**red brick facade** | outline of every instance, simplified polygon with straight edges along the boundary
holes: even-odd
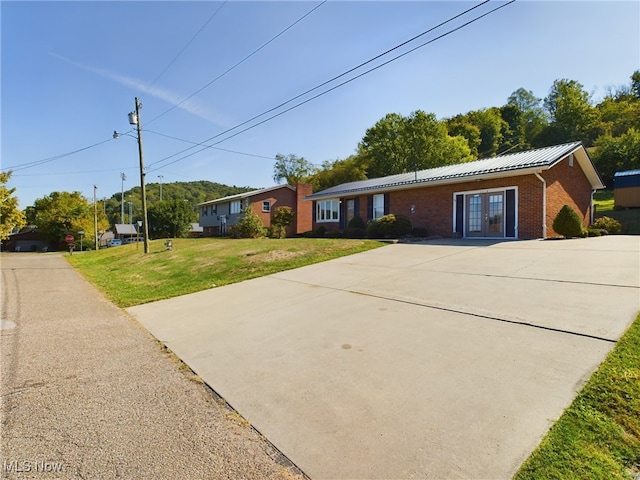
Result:
[[[303,198],[313,193],[311,184],[297,184],[295,192],[289,188],[282,188],[251,196],[251,208],[260,218],[263,224],[267,228],[271,226],[271,218],[276,208],[283,206],[291,207],[295,215],[294,223],[287,228],[287,236],[293,236],[311,230],[312,212],[312,207],[311,202],[303,201]],[[270,205],[269,211],[263,211],[263,202],[268,201]]]
[[[538,175],[530,174],[431,186],[417,187],[388,191],[388,213],[405,215],[410,219],[413,226],[426,228],[430,236],[440,236],[446,238],[454,237],[454,195],[464,193],[503,190],[515,188],[517,239],[544,238],[544,225],[546,221],[546,237],[552,237],[557,235],[552,228],[553,220],[563,205],[568,204],[579,214],[585,227],[590,223],[592,186],[577,161],[570,167],[568,156],[549,169],[541,171]],[[358,198],[359,210],[357,214],[366,221],[372,219],[367,207],[370,202],[370,194],[339,198],[342,203],[349,199]],[[340,222],[314,222],[313,229],[323,226],[330,231],[340,230]],[[546,182],[546,213],[543,208],[545,202],[544,187]]]

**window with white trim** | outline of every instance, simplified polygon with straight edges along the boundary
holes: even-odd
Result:
[[[316,222],[335,222],[339,221],[339,199],[332,199],[330,200],[321,200],[316,202]]]
[[[384,216],[384,194],[377,194],[373,196],[373,219],[376,220]]]
[[[270,204],[271,204],[269,200],[266,200],[262,202],[262,212],[270,212]]]
[[[241,201],[239,200],[234,201],[230,202],[230,214],[237,214],[241,213]]]

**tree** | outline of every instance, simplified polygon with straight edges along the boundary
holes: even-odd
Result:
[[[507,105],[515,107],[521,112],[521,120],[525,141],[522,146],[522,150],[527,149],[534,145],[537,137],[548,124],[548,118],[542,104],[542,100],[538,98],[530,91],[523,88],[519,88],[508,97]],[[510,121],[505,118],[506,122]]]
[[[613,188],[613,175],[618,171],[622,171],[636,169],[640,169],[640,131],[632,128],[625,133],[617,138],[607,134],[599,137],[595,143],[595,149],[591,156],[592,156],[594,163],[604,182],[609,188]]]
[[[8,189],[6,185],[12,174],[11,170],[6,172],[0,172],[0,240],[5,240],[14,229],[18,229],[25,225],[25,214],[18,209],[18,199],[14,196],[15,188]]]
[[[580,83],[574,80],[561,79],[554,81],[549,94],[544,100],[544,105],[551,120],[551,125],[541,132],[539,138],[546,144],[560,143],[581,140],[589,147],[598,135],[601,127],[599,111],[592,106],[590,100],[590,95],[585,91]]]
[[[323,162],[322,167],[312,176],[308,180],[313,186],[315,191],[323,190],[338,185],[345,183],[367,179],[367,166],[365,160],[357,155],[353,155],[343,160],[327,161]]]
[[[60,243],[68,233],[77,236],[79,231],[84,231],[84,241],[89,245],[94,244],[94,208],[79,192],[53,192],[47,196],[36,200],[31,214],[41,236],[52,243]],[[102,212],[98,211],[98,230],[106,230],[109,226],[107,219]]]
[[[189,231],[191,222],[195,221],[196,215],[192,206],[188,201],[176,199],[164,200],[151,205],[148,210],[149,234],[152,238],[161,238],[165,237],[176,238],[185,237]]]
[[[498,152],[503,140],[503,131],[507,130],[509,126],[502,118],[499,109],[494,108],[472,111],[463,115],[459,115],[453,118],[449,131],[462,136],[467,139],[469,146],[474,157],[481,158],[495,156]]]
[[[316,173],[316,168],[308,161],[302,157],[298,157],[294,154],[290,154],[286,156],[278,153],[275,158],[273,181],[279,184],[282,180],[286,180],[287,184],[292,185],[306,181],[308,177]]]
[[[448,135],[447,128],[444,123],[437,120],[434,114],[428,114],[422,111],[415,111],[408,118],[395,113],[387,115],[368,130],[359,145],[359,154],[368,165],[367,172],[369,178],[375,178],[395,174],[409,172],[467,161],[472,159],[470,150],[466,140],[461,137],[452,137]]]
[[[272,216],[271,221],[271,236],[275,238],[286,238],[286,228],[294,222],[295,218],[295,214],[291,207],[286,206],[282,206],[276,208]]]

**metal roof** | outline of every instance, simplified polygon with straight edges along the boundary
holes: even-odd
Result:
[[[439,167],[430,169],[341,184],[305,197],[310,200],[333,197],[364,191],[377,191],[420,186],[431,183],[457,183],[480,177],[487,177],[506,176],[522,174],[524,170],[548,169],[571,153],[579,152],[578,160],[594,188],[604,188],[585,150],[580,141],[505,155],[464,163]]]
[[[196,206],[210,205],[232,201],[247,198],[281,188],[288,188],[294,191],[297,190],[293,186],[286,184],[251,191],[233,195],[212,200],[196,204]]]
[[[640,170],[631,170],[627,171],[617,172],[614,174],[614,178],[617,177],[631,176],[640,175]]]

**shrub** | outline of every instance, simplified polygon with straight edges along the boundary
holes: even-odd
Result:
[[[375,221],[370,222],[367,228],[367,233],[370,238],[396,238],[408,235],[411,233],[412,229],[411,222],[406,216],[400,215],[388,214]]]
[[[272,238],[286,238],[286,227],[292,224],[295,218],[295,215],[291,207],[286,206],[282,206],[276,208],[272,216],[271,223],[271,227],[269,230],[269,236]]]
[[[322,225],[318,227],[315,232],[317,237],[320,238],[325,237],[327,232],[327,231],[326,227],[322,226]]]
[[[583,228],[581,219],[573,209],[567,205],[564,205],[559,212],[553,222],[553,230],[566,238],[578,237],[581,236]]]
[[[594,228],[590,228],[586,231],[588,232],[588,237],[597,237],[601,236],[601,232],[600,229]]]
[[[596,219],[592,225],[590,225],[590,228],[606,230],[608,234],[615,234],[621,232],[621,224],[618,220],[605,216]]]
[[[364,238],[366,235],[367,227],[363,219],[359,216],[354,216],[348,223],[346,230],[345,229],[344,236],[347,238]]]
[[[247,208],[244,214],[238,222],[228,228],[229,235],[235,238],[257,238],[264,237],[266,233],[266,230],[260,218],[251,208]]]

